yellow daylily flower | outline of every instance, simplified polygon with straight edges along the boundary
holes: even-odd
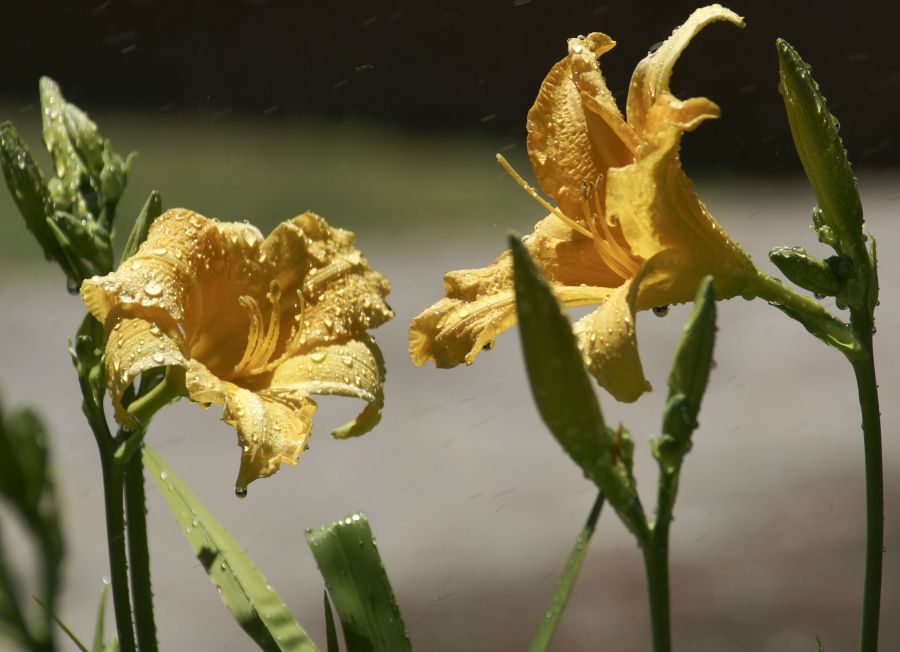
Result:
[[[87,308],[107,329],[105,368],[116,419],[126,427],[138,426],[122,404],[123,393],[141,373],[157,367],[183,368],[186,393],[193,402],[224,405],[222,419],[236,428],[242,453],[236,485],[239,496],[253,480],[275,474],[281,463],[296,464],[308,441],[316,405],[310,394],[351,396],[369,403],[356,419],[334,433],[338,438],[363,434],[378,422],[383,401],[384,367],[380,351],[366,331],[394,317],[384,299],[390,288],[384,276],[372,270],[353,244],[353,233],[329,226],[323,218],[309,212],[279,224],[266,239],[250,224],[217,222],[185,209],[172,209],[157,218],[139,250],[110,275],[85,280],[80,291]]]
[[[633,401],[650,388],[638,357],[634,318],[636,311],[690,301],[704,275],[714,275],[717,298],[729,298],[749,291],[758,272],[746,254],[725,234],[697,196],[679,161],[680,135],[719,115],[719,108],[707,98],[678,99],[669,91],[669,79],[675,62],[691,40],[704,26],[721,19],[743,27],[740,16],[716,4],[696,10],[657,50],[641,60],[633,74],[623,118],[601,74],[597,59],[616,44],[602,32],[568,40],[568,54],[547,75],[527,118],[527,149],[539,186],[557,202],[551,207],[519,178],[520,184],[551,211],[523,241],[563,306],[601,305],[573,326],[589,371],[617,400]],[[410,355],[417,365],[433,359],[438,367],[453,367],[463,362],[470,364],[498,333],[516,323],[511,257],[507,251],[485,268],[455,271],[444,275],[445,297],[413,319],[410,329]]]

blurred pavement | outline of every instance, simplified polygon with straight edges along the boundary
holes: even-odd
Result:
[[[231,494],[239,456],[234,432],[209,411],[182,402],[157,418],[148,438],[246,548],[312,638],[323,644],[322,584],[302,532],[360,509],[368,514],[415,647],[423,651],[524,649],[543,613],[558,574],[593,500],[594,491],[538,420],[525,379],[515,330],[504,334],[473,368],[414,369],[405,352],[408,320],[440,296],[443,271],[488,263],[502,248],[507,227],[526,231],[543,214],[536,204],[513,222],[467,216],[465,228],[423,217],[388,235],[372,226],[358,229],[358,243],[373,266],[391,279],[396,320],[375,333],[388,361],[387,403],[380,427],[362,439],[336,443],[327,433],[359,407],[348,399],[322,400],[309,450],[299,466],[253,484],[244,502]],[[841,356],[808,336],[801,327],[765,304],[737,299],[720,304],[716,367],[683,477],[671,542],[674,647],[682,652],[814,650],[816,632],[830,652],[855,648],[860,603],[864,517],[861,438],[852,372]],[[90,637],[102,577],[107,574],[99,467],[92,437],[83,419],[65,341],[84,312],[78,299],[67,295],[55,269],[15,268],[0,277],[0,381],[5,405],[32,404],[49,422],[60,478],[69,548],[61,616],[79,635]],[[900,236],[900,186],[896,172],[860,175],[868,226],[880,239],[882,300],[876,340],[883,414],[887,504],[882,650],[900,649],[900,414],[900,303],[900,266],[892,250]],[[648,651],[650,636],[640,554],[611,511],[605,510],[554,645],[555,650]],[[152,484],[148,484],[153,577],[161,650],[245,650],[253,647],[228,614]],[[701,195],[721,222],[768,272],[767,249],[778,244],[799,244],[825,256],[807,228],[813,198],[805,186],[761,180],[726,186],[697,183]],[[657,432],[668,366],[689,307],[681,305],[663,319],[641,314],[638,330],[643,362],[657,390],[628,407],[602,396],[607,421],[627,423],[636,441],[639,481],[646,508],[651,509],[656,472],[645,441]]]

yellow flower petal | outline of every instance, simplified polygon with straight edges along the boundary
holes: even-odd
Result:
[[[723,233],[694,192],[693,184],[682,170],[678,154],[680,136],[686,125],[697,125],[701,119],[717,116],[717,107],[707,100],[696,98],[683,103],[670,95],[664,95],[665,104],[657,104],[651,114],[655,128],[645,141],[635,162],[630,165],[610,170],[606,190],[606,209],[610,218],[621,225],[622,233],[634,253],[646,259],[666,247],[725,248],[740,256],[740,249]]]
[[[455,271],[444,275],[445,297],[412,320],[409,333],[411,357],[418,366],[432,359],[439,368],[453,367],[463,362],[471,364],[475,358],[500,333],[516,322],[511,256],[506,251],[485,268]],[[600,258],[590,239],[580,235],[555,217],[550,216],[536,224],[533,233],[525,238],[526,247],[552,285],[556,295],[566,306],[589,305],[601,302],[608,292],[604,286],[613,286],[622,282]]]
[[[327,345],[285,361],[275,369],[263,393],[268,396],[276,396],[287,393],[292,395],[301,394],[335,395],[356,398],[366,401],[368,405],[358,417],[333,433],[339,438],[357,436],[365,433],[378,423],[383,405],[383,388],[385,369],[381,353],[369,337],[341,344]]]
[[[254,480],[274,474],[282,463],[296,465],[309,440],[316,403],[306,395],[281,393],[276,396],[246,389],[230,382],[221,380],[200,364],[193,362],[187,372],[185,380],[189,396],[197,402],[221,404],[225,406],[221,419],[236,428],[242,452],[240,466],[235,486],[244,489]]]
[[[124,408],[121,401],[123,394],[139,375],[154,368],[165,366],[179,366],[187,369],[188,364],[180,349],[180,339],[177,333],[170,335],[155,323],[141,319],[113,316],[105,351],[104,361],[109,392],[117,421],[130,428],[134,428],[138,426],[134,419]]]
[[[674,64],[693,38],[706,26],[716,21],[725,20],[739,27],[744,27],[743,19],[735,13],[717,4],[713,4],[694,11],[689,18],[668,37],[659,48],[642,60],[637,66],[633,74],[626,103],[627,122],[640,134],[648,130],[646,125],[650,109],[661,95],[669,92],[669,82]]]
[[[563,213],[574,219],[582,215],[583,184],[597,180],[610,166],[625,164],[631,157],[631,151],[638,143],[631,128],[625,123],[603,78],[596,59],[616,44],[606,34],[594,33],[583,39],[570,39],[568,56],[553,67],[545,79],[527,119],[527,149],[538,183],[544,191],[555,199]]]
[[[633,302],[634,281],[630,280],[611,292],[604,304],[591,313],[575,322],[572,328],[579,346],[582,351],[588,371],[618,400],[630,403],[652,388],[644,376],[637,348]]]
[[[588,370],[616,399],[625,402],[632,402],[651,387],[644,375],[638,352],[636,333],[636,313],[655,307],[688,302],[694,298],[698,285],[706,275],[711,274],[723,280],[722,287],[716,286],[716,299],[726,299],[737,295],[736,288],[742,288],[747,279],[741,271],[720,266],[718,262],[688,249],[668,249],[658,253],[644,264],[636,276],[612,292],[607,300],[595,311],[576,322],[573,328]]]
[[[81,295],[92,314],[112,329],[106,352],[108,378],[118,421],[133,427],[134,423],[120,403],[125,390],[139,374],[155,366],[180,366],[186,369],[186,388],[193,401],[225,405],[223,419],[236,427],[243,452],[238,485],[274,473],[282,462],[295,464],[307,441],[315,408],[309,393],[332,393],[360,397],[371,405],[343,434],[359,434],[376,423],[382,403],[383,367],[378,349],[366,332],[394,316],[384,300],[390,288],[383,276],[371,270],[354,243],[350,232],[330,227],[322,218],[309,212],[280,224],[266,239],[250,224],[217,222],[183,209],[174,209],[157,218],[137,253],[112,274],[84,281]],[[325,351],[352,358],[350,382],[337,381],[330,365],[306,369],[305,386],[299,385],[297,366]],[[294,384],[278,387],[277,381],[288,378]]]

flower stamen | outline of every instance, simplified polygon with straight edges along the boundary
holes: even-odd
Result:
[[[272,280],[267,298],[271,306],[270,317],[264,334],[262,328],[264,318],[257,301],[249,295],[244,295],[239,298],[239,304],[249,312],[250,322],[247,340],[247,346],[241,359],[234,368],[234,376],[243,376],[259,374],[266,367],[277,347],[280,331],[280,298],[281,294],[280,285]]]
[[[495,157],[501,166],[517,183],[527,193],[547,210],[572,228],[586,237],[593,238],[594,234],[589,230],[562,212],[558,207],[554,207],[541,197],[532,186],[529,185],[514,169],[502,155],[498,153]]]

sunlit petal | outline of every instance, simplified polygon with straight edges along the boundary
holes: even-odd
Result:
[[[506,251],[487,267],[451,272],[444,276],[445,297],[413,319],[410,328],[410,353],[414,362],[420,365],[433,359],[438,367],[452,367],[462,363],[471,364],[479,353],[501,332],[515,324],[516,318],[511,256]],[[526,247],[552,285],[555,295],[567,306],[597,304],[608,294],[607,288],[622,282],[601,259],[594,248],[591,239],[580,235],[555,217],[549,216],[537,224],[533,233],[525,238]]]
[[[265,240],[256,228],[244,223],[222,223],[183,209],[172,209],[156,219],[139,251],[111,274],[86,280],[81,292],[88,309],[111,330],[106,347],[107,374],[117,419],[126,426],[136,425],[122,405],[122,396],[137,376],[155,366],[183,366],[187,393],[196,403],[224,405],[223,419],[237,429],[242,455],[238,486],[274,473],[281,463],[295,464],[309,437],[315,405],[310,393],[330,393],[362,398],[370,406],[340,433],[343,437],[362,433],[377,423],[383,401],[384,369],[378,349],[366,332],[394,316],[384,299],[390,288],[383,276],[373,271],[353,244],[353,233],[329,226],[322,218],[309,212],[282,223]],[[298,369],[322,352],[351,360],[339,379],[332,364],[309,366],[301,377]]]
[[[640,134],[645,132],[650,108],[663,93],[669,92],[669,82],[673,67],[681,54],[695,36],[705,27],[714,22],[724,20],[730,22],[739,27],[744,27],[743,19],[735,13],[717,4],[713,4],[694,11],[689,18],[664,41],[661,46],[642,60],[637,66],[632,77],[626,104],[627,122]]]
[[[157,367],[176,366],[187,368],[188,363],[181,350],[180,336],[177,332],[168,332],[155,323],[141,319],[112,315],[111,323],[107,325],[110,330],[106,346],[104,361],[109,392],[117,421],[126,426],[133,428],[138,425],[122,404],[122,396],[135,379],[141,374]]]

